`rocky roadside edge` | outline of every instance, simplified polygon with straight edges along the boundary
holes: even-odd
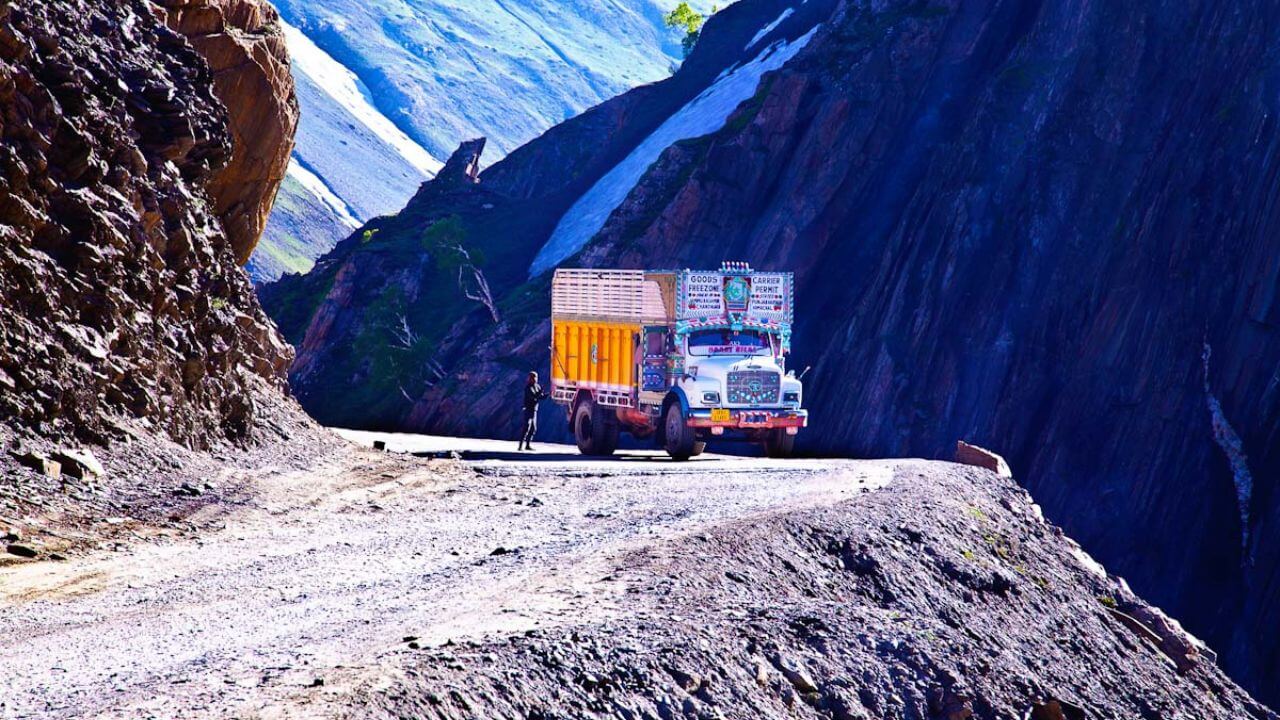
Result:
[[[1089,718],[1276,718],[1228,679],[1212,662],[1212,655],[1168,618],[1133,595],[1122,579],[1110,576],[1042,516],[1028,494],[1007,478],[977,468],[923,462],[905,464],[889,487],[837,507],[730,524],[710,533],[683,538],[624,559],[608,581],[622,583],[632,611],[614,622],[427,650],[403,649],[405,669],[398,681],[358,692],[339,716],[353,718],[791,717],[858,718],[1006,718],[1046,720]]]
[[[133,542],[164,535],[200,532],[221,514],[250,499],[255,476],[305,469],[341,457],[353,447],[306,417],[296,405],[259,398],[260,423],[251,442],[225,442],[206,451],[195,451],[166,439],[142,422],[121,418],[113,422],[117,438],[104,446],[89,446],[67,439],[55,440],[0,424],[0,567],[21,562],[56,561],[94,549],[120,549]],[[264,386],[260,393],[276,392]]]

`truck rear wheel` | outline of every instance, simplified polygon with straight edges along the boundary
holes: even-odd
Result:
[[[582,454],[593,456],[610,456],[617,450],[620,427],[618,421],[613,412],[599,406],[592,399],[584,399],[578,405],[575,411],[573,427],[576,444]]]
[[[668,404],[664,418],[665,450],[674,460],[681,461],[687,460],[694,455],[698,444],[694,430],[687,425],[686,418],[681,406],[678,402],[672,402]]]
[[[793,455],[796,436],[787,433],[785,428],[776,428],[769,431],[764,440],[764,446],[766,455],[771,458],[788,458]]]

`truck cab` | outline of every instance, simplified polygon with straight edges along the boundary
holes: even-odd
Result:
[[[787,356],[778,335],[755,329],[718,328],[691,331],[683,337],[685,373],[676,386],[686,400],[685,421],[703,439],[727,436],[731,438],[744,436],[762,441],[770,455],[787,455],[791,452],[796,434],[807,423],[807,412],[802,410],[803,388],[801,380],[786,370]]]
[[[616,448],[620,432],[653,439],[675,459],[686,459],[701,453],[709,441],[745,440],[760,443],[771,457],[791,455],[797,433],[808,424],[801,379],[787,369],[791,334],[793,281],[791,273],[757,273],[744,263],[726,263],[717,271],[557,270],[552,287],[552,398],[566,408],[570,426],[582,453],[610,455]]]

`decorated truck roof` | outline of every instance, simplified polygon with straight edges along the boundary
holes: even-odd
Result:
[[[780,335],[785,343],[789,343],[794,310],[794,275],[789,272],[758,272],[745,263],[726,262],[717,270],[685,270],[665,271],[583,269],[558,269],[552,281],[552,318],[589,318],[650,325],[672,325],[679,334],[705,328],[754,329]]]

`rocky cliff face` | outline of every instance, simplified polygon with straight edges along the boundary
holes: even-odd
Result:
[[[155,0],[157,5],[166,9],[165,18],[169,26],[186,36],[196,50],[206,59],[214,73],[215,93],[228,109],[233,149],[231,160],[212,177],[207,189],[239,263],[246,264],[264,230],[287,167],[299,118],[299,109],[290,68],[290,60],[278,14],[265,0]]]
[[[259,138],[236,137],[231,119],[214,88],[249,93],[253,87],[272,89],[257,109],[271,108],[288,82],[258,77],[229,61],[241,50],[256,57],[274,45],[240,44],[248,34],[269,33],[261,23],[270,13],[258,3],[175,4],[174,22],[188,31],[223,71],[217,75],[184,37],[162,24],[155,6],[141,0],[61,0],[50,3],[0,3],[0,233],[0,412],[8,433],[105,443],[125,434],[121,424],[158,433],[194,449],[253,435],[263,405],[281,405],[291,353],[260,308],[237,260],[253,248],[253,231],[270,205],[270,174],[257,171],[287,156],[287,147],[266,147]],[[227,95],[243,107],[252,103],[254,95]],[[271,62],[252,65],[265,73]]]
[[[809,451],[861,455],[944,455],[960,436],[1000,449],[1052,515],[1110,566],[1208,640],[1235,676],[1273,702],[1280,661],[1275,608],[1280,607],[1279,453],[1280,400],[1278,320],[1280,151],[1276,11],[1262,2],[1229,11],[1215,4],[1162,2],[1126,8],[1083,0],[1051,4],[987,0],[791,3],[746,0],[715,17],[689,65],[669,82],[629,93],[549,132],[483,174],[478,185],[449,192],[425,191],[369,242],[342,245],[307,278],[281,284],[266,296],[288,335],[304,343],[297,377],[301,399],[330,423],[463,433],[514,433],[511,389],[528,366],[547,371],[546,261],[599,266],[713,266],[727,258],[796,271],[800,306],[794,364],[813,364],[806,395],[813,421],[802,442]],[[454,286],[421,244],[424,232],[455,216],[448,229],[488,259],[483,269],[501,314],[496,319]],[[371,259],[400,249],[424,263],[413,281],[438,285],[435,295],[414,294],[393,274],[363,273]],[[348,351],[354,333],[392,345],[405,320],[413,334],[390,377],[373,356]],[[345,413],[325,398],[366,391],[377,402]],[[360,277],[360,291],[345,292],[336,277]]]

